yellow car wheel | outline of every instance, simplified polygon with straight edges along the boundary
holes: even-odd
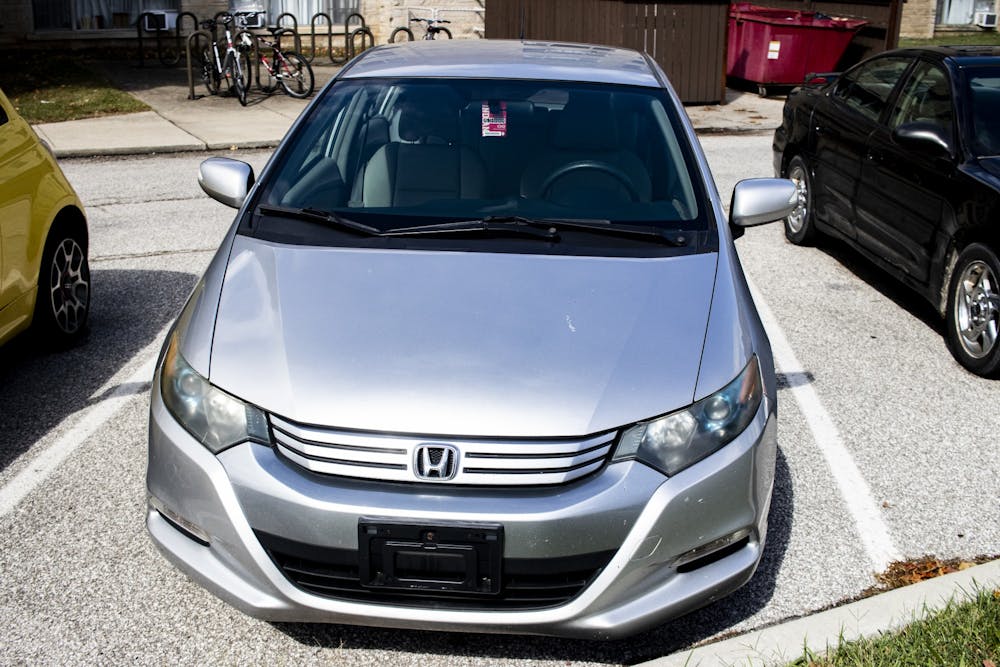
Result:
[[[66,344],[76,341],[86,333],[89,313],[91,285],[85,242],[79,235],[66,225],[56,225],[50,232],[40,267],[38,293],[35,307],[34,322],[40,333],[52,342]]]

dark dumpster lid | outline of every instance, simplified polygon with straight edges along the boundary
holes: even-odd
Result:
[[[750,21],[778,25],[812,28],[848,30],[856,30],[867,24],[866,20],[841,17],[833,17],[816,11],[793,10],[772,8],[760,6],[749,3],[732,3],[730,7],[730,17],[737,20]]]

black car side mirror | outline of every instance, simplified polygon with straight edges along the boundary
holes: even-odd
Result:
[[[908,149],[932,156],[953,160],[955,156],[954,142],[950,132],[941,126],[934,123],[918,121],[902,124],[893,131],[893,138],[900,145]]]

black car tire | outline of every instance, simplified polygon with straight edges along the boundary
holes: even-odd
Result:
[[[798,190],[799,204],[794,212],[784,220],[785,237],[792,243],[798,245],[812,245],[815,241],[817,234],[813,217],[812,181],[809,166],[802,156],[796,155],[790,161],[786,171],[786,176],[795,183]]]
[[[79,340],[86,334],[90,303],[91,283],[85,240],[71,226],[57,223],[52,228],[47,239],[39,271],[38,288],[33,319],[34,329],[46,342],[55,346],[67,346]]]
[[[949,281],[946,317],[946,341],[951,352],[957,361],[968,370],[983,377],[1000,377],[1000,280],[1000,261],[993,249],[978,243],[973,243],[966,247],[959,255]]]

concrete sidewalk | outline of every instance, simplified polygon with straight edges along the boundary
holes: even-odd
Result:
[[[40,124],[34,127],[59,157],[142,154],[187,151],[214,151],[275,147],[310,100],[295,99],[281,93],[266,95],[255,88],[250,91],[248,106],[242,108],[234,97],[209,96],[200,81],[195,82],[195,99],[189,99],[190,92],[185,68],[140,67],[130,63],[102,63],[101,67],[112,81],[151,107],[151,111],[92,119]],[[729,89],[726,104],[685,107],[697,131],[703,133],[771,132],[780,123],[784,97],[762,99],[756,94]],[[318,59],[313,63],[317,91],[336,75],[340,68]]]

